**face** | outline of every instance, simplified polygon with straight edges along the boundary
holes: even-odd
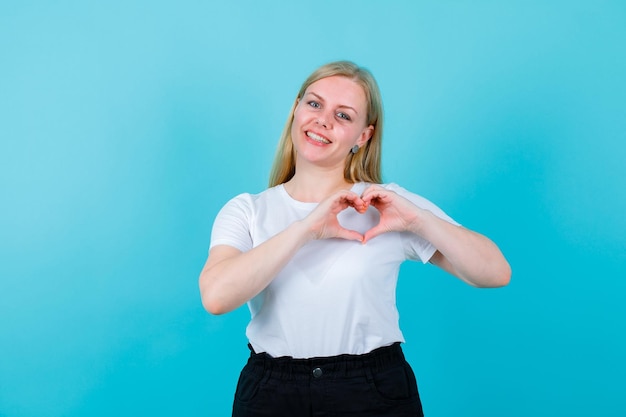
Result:
[[[291,134],[294,147],[297,152],[297,163],[302,160],[329,167],[335,167],[343,169],[346,158],[354,145],[363,146],[371,136],[373,132],[373,126],[366,125],[367,119],[367,109],[366,96],[362,87],[350,79],[340,76],[332,76],[316,81],[308,87],[295,108]]]

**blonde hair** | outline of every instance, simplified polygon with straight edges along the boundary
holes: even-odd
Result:
[[[372,136],[356,154],[348,153],[344,174],[346,180],[353,183],[359,181],[375,183],[382,183],[381,168],[381,149],[383,118],[382,100],[378,86],[373,76],[367,69],[360,67],[349,61],[338,61],[329,63],[318,68],[303,83],[293,104],[279,141],[270,175],[269,186],[272,187],[289,181],[295,175],[295,154],[291,136],[291,132],[294,116],[295,108],[309,86],[318,80],[333,76],[342,76],[350,79],[360,85],[365,92],[367,103],[367,120],[366,125],[374,128]]]

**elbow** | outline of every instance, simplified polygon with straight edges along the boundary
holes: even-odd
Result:
[[[501,262],[485,262],[482,269],[471,274],[463,275],[459,274],[457,276],[470,285],[477,288],[497,288],[507,286],[510,282],[512,271],[510,266],[507,261],[503,259]]]
[[[506,286],[510,283],[512,272],[512,270],[509,264],[507,262],[507,266],[506,271],[503,276],[501,286]]]
[[[497,279],[498,287],[502,287],[506,286],[510,283],[512,272],[512,270],[510,264],[505,260],[501,268],[500,269]]]
[[[221,315],[229,312],[234,309],[232,305],[228,304],[225,300],[213,291],[208,291],[207,289],[201,290],[201,296],[202,304],[205,310],[209,313],[213,315]]]
[[[202,303],[205,310],[209,313],[213,315],[221,315],[226,313],[230,311],[230,309],[226,308],[223,303],[219,302],[219,300],[216,300],[210,297],[206,297],[202,296]]]
[[[511,273],[508,274],[504,274],[494,278],[493,280],[488,287],[494,288],[498,288],[507,286],[510,282]]]
[[[227,313],[233,309],[227,306],[222,297],[219,296],[219,292],[213,288],[208,284],[208,280],[201,277],[199,283],[201,300],[204,308],[207,312],[213,315],[221,315]]]
[[[504,263],[493,270],[491,274],[489,279],[484,282],[483,285],[479,285],[480,287],[487,288],[497,288],[507,286],[510,282],[512,270],[508,262],[504,261]]]

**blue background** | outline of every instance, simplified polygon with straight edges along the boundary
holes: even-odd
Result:
[[[249,315],[245,307],[218,318],[203,312],[196,281],[206,257],[212,221],[220,207],[235,194],[264,190],[277,140],[298,86],[315,67],[335,59],[350,59],[371,69],[380,83],[385,104],[384,177],[434,201],[461,223],[496,240],[515,271],[509,288],[477,291],[431,266],[407,264],[402,269],[398,299],[407,355],[416,372],[427,416],[626,416],[626,191],[626,4],[622,1],[374,1],[262,2],[156,1],[25,1],[0,3],[0,415],[7,417],[55,416],[228,416],[238,373],[247,356],[244,329]]]

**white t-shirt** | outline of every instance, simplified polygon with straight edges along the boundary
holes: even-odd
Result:
[[[400,264],[407,259],[428,261],[437,249],[429,242],[409,232],[391,232],[379,236],[365,243],[340,239],[314,240],[303,246],[265,289],[247,303],[252,317],[245,333],[256,352],[265,352],[274,357],[289,356],[296,358],[306,358],[344,354],[362,354],[404,339],[399,327],[399,316],[396,306],[396,286]],[[301,202],[293,199],[281,184],[255,195],[242,194],[229,201],[217,215],[213,228],[210,246],[228,245],[245,252],[259,245],[286,228],[290,224],[307,216],[319,204]],[[339,222],[346,228],[363,233],[378,223],[379,212],[371,206],[363,215],[349,207],[338,215]],[[385,188],[394,191],[446,221],[457,224],[433,203],[394,184],[382,184]],[[369,184],[356,182],[351,189],[360,195]]]

